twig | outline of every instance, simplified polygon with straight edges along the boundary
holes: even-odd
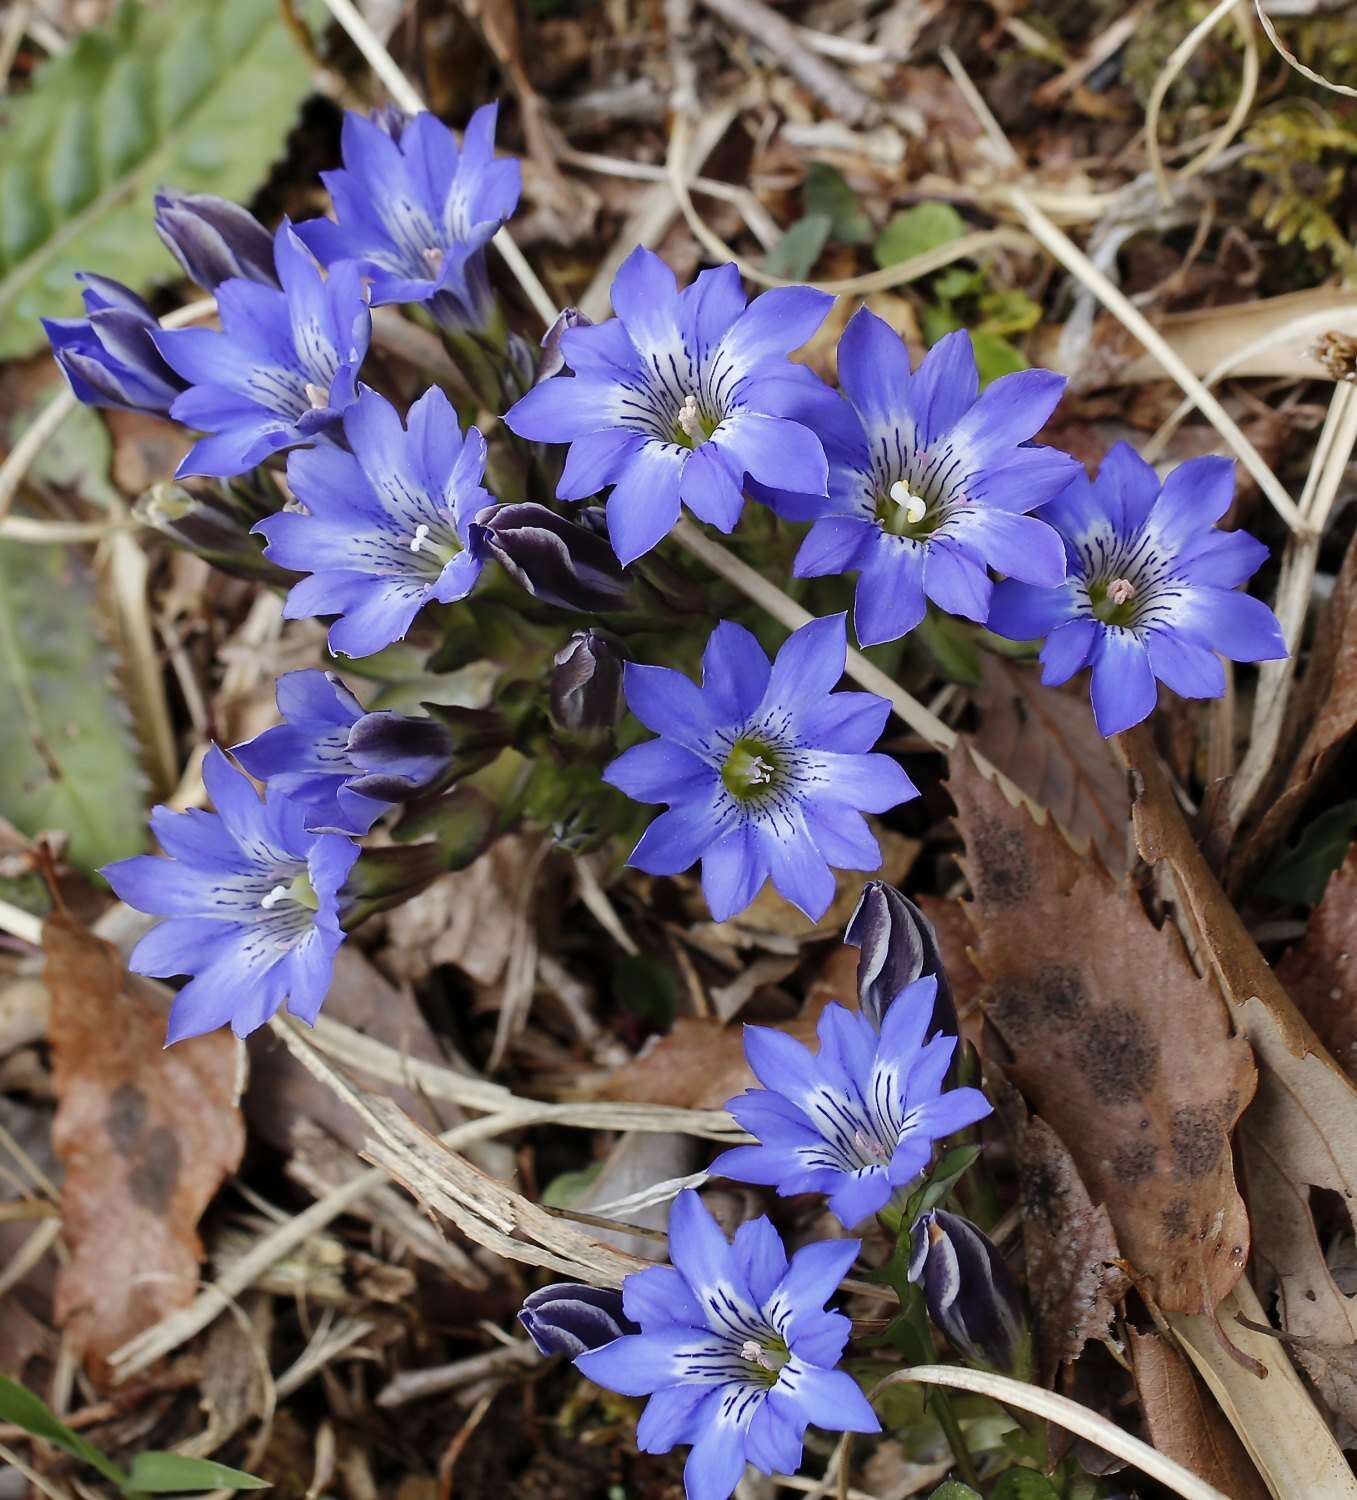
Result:
[[[1001,1375],[953,1366],[922,1365],[903,1369],[883,1379],[870,1394],[870,1400],[892,1386],[904,1383],[918,1383],[974,1392],[1034,1414],[1084,1438],[1168,1487],[1183,1500],[1230,1500],[1224,1494],[1181,1465],[1131,1435],[1097,1413],[1069,1399],[1036,1386]]]
[[[28,1481],[36,1491],[52,1500],[71,1500],[69,1492],[28,1466],[7,1446],[0,1444],[0,1458]]]
[[[1264,10],[1261,0],[1254,0],[1255,11],[1271,44],[1290,66],[1309,80],[1328,90],[1349,97],[1357,97],[1357,89],[1341,84],[1335,84],[1302,63],[1281,41],[1270,18]]]
[[[770,52],[800,82],[825,104],[831,113],[853,126],[869,122],[879,114],[879,106],[835,67],[807,46],[798,28],[760,0],[701,0],[706,7]]]
[[[573,861],[580,897],[586,908],[626,954],[633,957],[639,954],[638,946],[627,931],[609,896],[601,884],[588,856],[580,856]]]
[[[1084,82],[1086,78],[1124,46],[1135,34],[1155,0],[1138,0],[1135,4],[1103,30],[1084,54],[1055,77],[1040,86],[1033,95],[1033,103],[1041,108],[1052,108],[1069,92]]]
[[[398,1372],[376,1395],[375,1404],[382,1408],[391,1408],[475,1383],[490,1377],[507,1376],[540,1364],[543,1358],[531,1343],[525,1340],[516,1340],[510,1344],[440,1366]]]

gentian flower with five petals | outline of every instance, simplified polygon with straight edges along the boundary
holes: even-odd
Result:
[[[337,264],[325,276],[286,220],[274,236],[274,260],[281,290],[246,279],[226,279],[215,291],[223,330],[189,329],[162,331],[154,339],[167,363],[191,385],[169,409],[175,420],[205,433],[180,463],[176,476],[204,475],[230,477],[247,471],[275,452],[301,444],[325,440],[335,430],[341,412],[354,400],[356,377],[371,338],[370,310],[354,264]]]
[[[610,539],[624,565],[650,550],[674,527],[682,504],[720,531],[731,532],[742,510],[746,474],[769,486],[823,494],[827,470],[820,441],[809,428],[785,415],[812,388],[825,389],[809,369],[792,364],[786,355],[810,339],[833,299],[808,287],[778,288],[747,303],[734,265],[704,271],[681,293],[671,270],[651,251],[638,247],[620,268],[611,288],[616,317],[598,325],[568,328],[560,337],[560,352],[575,374],[543,380],[514,405],[504,419],[513,432],[529,440],[571,443],[556,495],[561,499],[581,500],[612,484],[606,510]]]
[[[288,481],[306,511],[284,511],[260,521],[255,528],[269,539],[264,556],[284,567],[312,574],[293,587],[283,609],[288,618],[333,614],[340,617],[328,632],[331,650],[351,657],[367,656],[404,637],[419,610],[430,601],[448,603],[466,597],[478,579],[484,562],[472,532],[472,521],[491,501],[481,484],[487,445],[477,428],[461,433],[455,410],[441,390],[433,386],[409,408],[407,428],[389,401],[363,386],[342,419],[350,452],[332,444],[294,453],[288,463]]]
[[[880,866],[880,848],[860,813],[884,811],[918,794],[902,768],[886,754],[870,753],[890,711],[886,701],[869,693],[831,691],[843,673],[846,655],[845,619],[840,615],[815,620],[790,635],[772,665],[749,631],[725,621],[712,633],[704,653],[702,686],[671,669],[627,662],[624,681],[629,708],[659,738],[634,746],[611,763],[603,778],[637,801],[670,803],[670,809],[652,822],[630,856],[630,864],[657,876],[677,874],[701,858],[703,891],[715,919],[726,920],[750,904],[770,874],[778,891],[815,921],[827,910],[836,889],[830,866],[871,871]]]
[[[727,1150],[712,1163],[712,1173],[776,1188],[781,1196],[817,1191],[828,1194],[828,1206],[848,1229],[886,1206],[895,1192],[913,1181],[930,1163],[934,1142],[987,1116],[992,1108],[979,1089],[943,1089],[957,1038],[940,1034],[926,1042],[938,983],[928,975],[907,986],[884,1013],[880,1032],[864,1017],[833,1003],[824,1008],[817,1029],[820,1045],[818,1055],[782,1031],[747,1025],[744,1032],[746,1058],[764,1088],[751,1090],[730,1101],[726,1108],[761,1144]]]
[[[217,811],[153,809],[150,824],[168,858],[143,854],[108,866],[102,871],[119,897],[134,908],[166,918],[146,932],[128,961],[134,972],[162,977],[184,974],[195,976],[176,995],[169,1016],[167,1043],[209,1032],[229,1022],[239,1037],[260,1028],[285,1002],[289,1013],[310,1024],[314,1021],[330,984],[335,953],[345,937],[339,925],[340,892],[359,852],[356,843],[341,834],[308,832],[305,806],[272,789],[261,801],[248,779],[214,746],[204,760],[203,779]]]
[[[1222,532],[1214,525],[1229,507],[1233,493],[1233,462],[1211,456],[1181,463],[1161,485],[1155,471],[1124,442],[1111,448],[1093,482],[1080,474],[1042,513],[1064,538],[1069,577],[1059,588],[1041,588],[1009,579],[997,585],[989,628],[1015,641],[1046,638],[1041,653],[1043,683],[1062,684],[1085,666],[1092,666],[1092,703],[1099,732],[1109,737],[1145,719],[1157,704],[1156,678],[1184,698],[1219,698],[1226,687],[1220,655],[1239,662],[1278,659],[1288,655],[1276,617],[1266,605],[1239,590],[1267,557],[1267,547],[1244,531]]]
[[[577,1357],[574,1364],[592,1381],[625,1394],[651,1397],[637,1427],[637,1444],[643,1452],[665,1453],[678,1444],[692,1444],[684,1475],[687,1500],[729,1500],[748,1462],[766,1474],[795,1472],[801,1463],[804,1432],[810,1423],[833,1431],[878,1432],[881,1424],[854,1379],[836,1367],[851,1328],[847,1317],[823,1309],[858,1254],[858,1240],[823,1241],[805,1246],[788,1259],[779,1236],[765,1216],[742,1224],[729,1244],[695,1192],[685,1189],[675,1200],[669,1223],[670,1266],[655,1266],[625,1278],[622,1306],[642,1330]]]
[[[912,374],[905,344],[887,324],[864,307],[849,322],[838,348],[838,381],[848,400],[834,412],[821,409],[815,424],[829,456],[828,499],[760,493],[774,508],[794,519],[815,519],[793,565],[799,578],[859,571],[853,619],[859,641],[869,646],[902,637],[922,620],[928,598],[945,611],[984,623],[989,610],[992,585],[985,566],[1036,584],[1057,585],[1064,577],[1064,555],[1057,535],[1041,520],[1024,513],[1043,505],[1068,482],[1076,466],[1066,453],[1026,442],[1046,422],[1064,390],[1064,378],[1040,369],[1000,376],[981,394],[969,335],[961,330],[939,339]]]
[[[164,361],[153,340],[161,325],[143,300],[120,282],[89,273],[78,273],[86,316],[79,319],[42,319],[55,358],[65,374],[77,399],[86,405],[114,407],[165,415],[186,385]]]
[[[326,266],[352,259],[371,282],[372,305],[425,302],[443,327],[484,331],[493,319],[495,304],[484,261],[484,246],[515,209],[521,187],[518,161],[493,156],[497,104],[479,108],[470,119],[460,147],[452,131],[432,114],[423,112],[404,122],[392,120],[388,129],[354,112],[346,113],[340,138],[345,169],[321,173],[335,206],[336,220],[322,218],[301,223],[297,232]]]

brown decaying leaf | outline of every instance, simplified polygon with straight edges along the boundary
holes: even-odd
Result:
[[[597,1097],[610,1100],[696,1108],[722,1109],[728,1100],[756,1083],[743,1055],[743,1028],[704,1018],[680,1017],[667,1035],[660,1039],[634,1060],[613,1072],[600,1088]],[[776,1027],[815,1049],[815,1028],[824,1006],[833,1000],[856,1008],[856,973],[859,954],[857,948],[841,947],[830,955],[819,978],[813,983],[800,1016]]]
[[[71,1255],[58,1277],[55,1316],[85,1356],[96,1380],[108,1377],[105,1359],[113,1350],[195,1296],[202,1252],[197,1223],[225,1177],[240,1164],[245,1134],[236,1096],[242,1052],[228,1031],[164,1047],[165,1013],[142,984],[126,974],[117,950],[60,913],[44,923],[45,977],[52,999],[50,1030],[57,1109],[53,1130],[54,1147],[65,1168],[62,1206],[65,1241]]]
[[[1137,1391],[1154,1447],[1186,1467],[1233,1500],[1268,1500],[1269,1492],[1223,1413],[1205,1390],[1189,1363],[1163,1336],[1131,1329],[1128,1334]]]
[[[1054,1130],[1039,1117],[1029,1117],[1019,1129],[1017,1147],[1023,1210],[1023,1231],[1029,1294],[1033,1303],[1043,1383],[1050,1384],[1060,1364],[1076,1359],[1086,1342],[1108,1335],[1117,1303],[1127,1290],[1127,1278],[1116,1265],[1121,1255],[1106,1207],[1092,1202],[1069,1152]]]
[[[1249,1246],[1249,1221],[1235,1184],[1229,1136],[1257,1083],[1248,1045],[1232,1035],[1215,985],[1196,976],[1176,931],[1154,927],[1133,891],[1114,883],[1099,864],[1076,854],[1051,822],[1040,825],[976,770],[968,755],[955,754],[949,781],[967,851],[964,866],[974,895],[968,910],[977,936],[975,964],[986,982],[984,1008],[1005,1073],[1066,1144],[1093,1200],[1105,1203],[1123,1253],[1167,1310],[1196,1312],[1212,1308],[1241,1276]]]
[[[1302,942],[1283,957],[1277,967],[1277,977],[1348,1076],[1357,1080],[1357,988],[1354,984],[1357,948],[1357,847],[1353,847],[1338,871],[1330,878],[1319,906],[1312,913]]]
[[[973,696],[980,717],[974,738],[977,749],[1077,839],[1089,838],[1110,871],[1121,874],[1128,865],[1130,801],[1124,774],[1095,725],[1083,683],[1070,692],[1041,687],[1032,671],[1016,669],[998,656],[986,655],[983,660],[983,683]]]

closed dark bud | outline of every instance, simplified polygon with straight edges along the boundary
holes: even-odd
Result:
[[[518,1317],[537,1349],[545,1356],[560,1354],[572,1359],[580,1354],[603,1346],[626,1334],[639,1334],[640,1328],[624,1315],[622,1292],[575,1283],[558,1283],[536,1290],[526,1298]]]
[[[602,742],[610,739],[611,733],[623,716],[623,657],[616,644],[604,633],[592,629],[576,632],[555,657],[550,682],[551,715],[560,728],[587,741]]]
[[[477,769],[500,752],[512,740],[513,726],[499,711],[429,705],[430,716],[407,716],[388,711],[369,712],[352,725],[348,738],[348,756],[363,774],[349,782],[350,788],[364,795],[391,802],[406,802],[420,798]]]
[[[273,237],[244,207],[213,194],[179,194],[161,190],[155,197],[155,225],[158,235],[191,280],[211,292],[223,281],[238,277],[272,287],[278,286],[274,263]]]
[[[167,481],[152,486],[139,497],[133,510],[139,522],[156,530],[175,545],[200,557],[230,575],[287,588],[296,583],[298,576],[265,559],[262,538],[250,532],[261,513],[230,484],[195,483],[192,487]]]
[[[86,316],[78,319],[41,319],[53,352],[77,399],[87,405],[130,409],[164,416],[187,384],[161,357],[154,338],[161,328],[150,308],[134,291],[115,280],[90,273],[78,273]]]
[[[609,543],[602,537],[534,502],[499,505],[481,512],[476,529],[479,543],[532,596],[556,607],[583,613],[620,610],[628,606],[629,582]]]
[[[572,328],[591,326],[592,321],[577,308],[569,307],[561,312],[541,340],[542,353],[537,362],[536,377],[537,383],[557,375],[565,366],[565,359],[560,346],[563,335]]]
[[[921,1287],[929,1316],[959,1354],[968,1362],[1008,1374],[1025,1374],[1030,1355],[1025,1312],[1014,1278],[992,1241],[971,1220],[942,1210],[934,1210],[922,1216],[913,1228],[908,1280]]]
[[[925,913],[888,883],[875,879],[867,883],[845,933],[845,943],[860,949],[858,980],[860,1010],[879,1029],[887,1008],[903,988],[923,975],[934,975],[938,983],[930,1033],[958,1034],[955,1005],[943,968],[935,932]]]

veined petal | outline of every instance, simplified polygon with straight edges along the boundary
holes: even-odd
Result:
[[[1156,681],[1144,646],[1133,632],[1113,628],[1104,630],[1093,655],[1092,700],[1097,727],[1104,736],[1111,736],[1140,722],[1153,711],[1157,698]]]
[[[1190,642],[1218,652],[1234,661],[1252,661],[1282,659],[1288,654],[1278,621],[1270,608],[1259,600],[1236,590],[1192,586],[1180,590],[1170,609],[1171,628]]]
[[[1149,530],[1159,546],[1171,555],[1187,549],[1196,537],[1214,525],[1229,510],[1234,494],[1234,461],[1220,457],[1200,457],[1180,463],[1167,477],[1147,513]]]
[[[982,564],[966,546],[949,542],[947,538],[936,537],[924,546],[924,587],[928,597],[945,611],[983,624],[989,612],[992,584]]]
[[[948,524],[949,533],[977,551],[986,563],[997,571],[1027,583],[1049,588],[1058,587],[1066,578],[1066,560],[1064,544],[1059,534],[1039,517],[1017,514],[982,506],[965,507]]]
[[[1223,696],[1226,684],[1223,663],[1214,652],[1166,632],[1151,630],[1146,632],[1145,643],[1153,675],[1181,697],[1209,699]]]
[[[742,821],[723,833],[703,854],[701,876],[703,893],[715,921],[726,921],[745,909],[759,893],[768,876],[768,864],[761,844],[751,824]]]
[[[979,379],[970,334],[965,330],[957,330],[943,336],[926,354],[914,376],[909,396],[914,417],[916,446],[927,450],[946,436],[975,402],[979,391]]]
[[[858,559],[861,570],[854,601],[854,629],[861,646],[871,646],[899,638],[917,626],[926,613],[927,605],[924,585],[925,549],[921,544],[885,537],[878,533],[871,557]]]
[[[775,823],[759,823],[758,833],[773,882],[779,893],[814,922],[822,917],[832,901],[835,893],[835,880],[823,856],[815,844],[806,825],[803,811],[798,807],[793,811],[780,814]]]
[[[1080,617],[1055,626],[1041,650],[1042,681],[1045,685],[1056,686],[1065,682],[1091,661],[1105,628],[1091,617]]]
[[[898,433],[906,451],[915,448],[911,399],[912,376],[908,352],[901,337],[879,317],[864,306],[850,318],[838,345],[838,382],[856,411],[873,447],[880,447],[883,440],[893,451]]]
[[[797,710],[827,695],[843,675],[846,658],[846,629],[844,615],[838,614],[818,618],[794,631],[777,653],[764,696],[765,705]]]
[[[767,657],[751,632],[734,622],[722,621],[713,632],[703,653],[702,690],[710,705],[713,720],[719,723],[733,723],[751,716],[762,699],[768,684],[771,668]]]
[[[785,287],[764,292],[753,301],[722,339],[719,350],[739,373],[747,373],[759,364],[776,356],[784,356],[806,343],[823,321],[834,301],[831,295],[805,287]]]
[[[832,575],[847,572],[863,565],[863,556],[873,544],[879,533],[875,524],[857,517],[829,515],[815,521],[802,543],[794,562],[793,575],[798,578]]]
[[[672,669],[627,662],[624,673],[624,684],[629,709],[646,727],[693,751],[699,749],[717,726],[701,690],[683,674]]]
[[[1004,638],[1017,641],[1041,639],[1074,618],[1077,607],[1074,586],[1040,587],[1013,579],[999,581],[994,587],[989,614],[986,623],[988,629]]]
[[[764,485],[805,494],[820,494],[826,492],[828,469],[821,442],[809,428],[796,422],[748,411],[739,411],[728,417],[716,428],[711,440],[732,462],[734,470],[742,476],[747,473]]]
[[[684,458],[680,494],[683,502],[698,518],[726,533],[732,532],[744,507],[742,476],[714,439],[704,444]]]
[[[606,504],[606,511],[609,536],[619,560],[626,566],[650,550],[671,531],[679,516],[680,487],[684,477],[686,453],[675,445],[648,440],[629,459]]]
[[[712,768],[674,741],[658,738],[629,747],[604,770],[603,779],[623,792],[634,801],[651,803],[683,801],[709,789],[714,802],[718,779]]]
[[[714,801],[685,802],[660,815],[652,821],[629,856],[628,864],[654,875],[676,875],[689,868],[700,859],[706,859],[719,842],[724,829],[724,818],[720,805]]]
[[[516,435],[530,440],[546,442],[565,442],[618,425],[618,387],[612,380],[594,375],[557,375],[527,391],[504,416],[505,423]]]

